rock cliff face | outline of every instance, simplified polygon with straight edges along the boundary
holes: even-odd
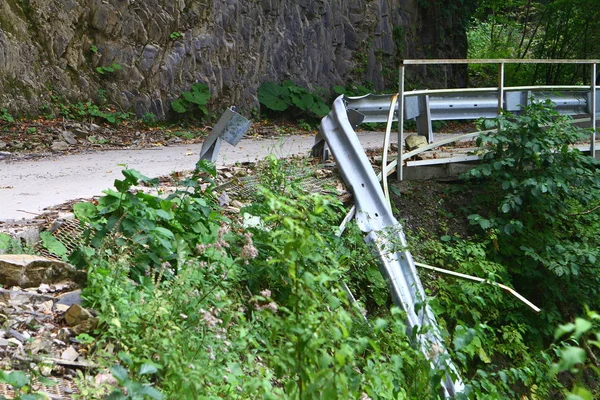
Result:
[[[303,86],[328,90],[334,85],[344,85],[350,82],[372,82],[376,89],[396,88],[398,58],[465,57],[466,43],[462,11],[449,6],[463,1],[425,0],[0,0],[0,106],[19,114],[35,114],[45,107],[65,101],[107,100],[124,110],[135,112],[138,116],[151,112],[161,119],[171,113],[169,103],[196,82],[207,83],[211,89],[213,106],[238,105],[248,108],[257,106],[256,91],[262,81],[280,82],[288,78]],[[465,74],[458,69],[435,74],[435,86],[461,83]],[[415,71],[413,79],[432,77],[425,70]]]

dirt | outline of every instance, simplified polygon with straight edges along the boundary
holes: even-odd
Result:
[[[394,213],[406,229],[416,235],[423,233],[428,237],[454,236],[467,237],[469,233],[469,224],[465,217],[465,211],[469,206],[472,196],[459,181],[441,181],[429,180],[427,181],[412,181],[394,182],[393,186],[398,190],[391,190],[390,197],[394,208]]]
[[[167,146],[201,143],[211,130],[213,126],[201,124],[191,124],[155,126],[149,126],[140,122],[131,121],[118,124],[99,124],[89,121],[77,121],[58,119],[38,119],[34,120],[20,120],[13,122],[0,121],[0,158],[23,159],[32,159],[60,154],[74,154],[117,149],[138,149]],[[303,134],[311,132],[284,121],[259,120],[252,125],[245,137],[262,138],[270,138],[293,134]],[[63,149],[56,142],[64,142],[67,146]],[[72,138],[70,144],[65,138],[65,133]]]

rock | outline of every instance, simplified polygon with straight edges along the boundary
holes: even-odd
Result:
[[[413,150],[426,146],[428,143],[427,139],[425,136],[417,135],[410,135],[405,139],[405,143],[408,150]]]
[[[56,298],[59,300],[56,302],[56,306],[61,305],[63,305],[69,307],[75,304],[81,305],[83,301],[82,297],[81,296],[81,290],[77,290],[62,294]]]
[[[4,254],[0,256],[0,285],[5,287],[18,286],[23,288],[34,287],[38,286],[43,283],[49,284],[66,280],[80,280],[81,272],[77,271],[74,267],[67,263],[39,256],[24,254],[17,255],[13,254]]]
[[[52,310],[53,305],[53,301],[52,300],[48,300],[38,305],[38,312],[42,313],[43,314],[50,314]]]
[[[66,312],[70,307],[69,305],[61,304],[57,304],[54,306],[54,310],[58,312]]]
[[[72,129],[72,132],[76,138],[82,140],[86,140],[90,134],[90,131],[82,128],[81,127],[77,127]]]
[[[21,343],[25,343],[30,336],[30,335],[25,332],[23,332],[23,334],[13,329],[9,329],[7,333],[8,333],[8,335],[17,340]]]
[[[0,149],[6,148],[9,145],[6,142],[2,141],[0,141]]]
[[[12,290],[0,289],[0,306],[1,307],[4,307],[9,304],[12,306],[20,306],[26,304],[37,304],[46,301],[55,299],[53,297],[33,292],[29,292],[18,290]],[[5,304],[3,306],[1,304]]]
[[[51,349],[51,342],[48,341],[43,338],[36,338],[26,346],[27,350],[31,352],[31,354],[36,355],[41,352],[50,353]]]
[[[223,191],[218,200],[221,207],[229,204],[230,200],[230,199],[226,191]]]
[[[422,1],[336,1],[330,0],[286,2],[269,0],[211,1],[64,1],[29,1],[25,13],[11,1],[0,2],[3,27],[0,36],[2,55],[0,82],[0,103],[28,115],[49,101],[47,82],[56,82],[56,94],[69,99],[99,99],[97,88],[102,87],[108,104],[116,104],[125,111],[152,112],[159,119],[170,113],[170,102],[197,81],[209,83],[218,106],[235,103],[250,108],[257,105],[256,90],[265,77],[274,82],[281,82],[291,76],[300,85],[310,88],[319,87],[328,88],[357,77],[373,83],[377,91],[396,84],[395,61],[399,58],[424,58],[425,54],[435,58],[465,58],[467,45],[465,21],[470,19],[464,7],[450,10],[441,17],[429,10],[444,7],[442,0]],[[466,68],[449,67],[437,73],[428,73],[430,87],[458,87],[466,75]],[[113,62],[122,65],[122,70],[104,75],[102,85],[90,84],[99,80],[96,67],[106,67]],[[173,31],[185,33],[184,38],[171,41],[169,37]],[[453,34],[440,35],[432,34],[432,28]],[[425,74],[414,72],[415,79]]]
[[[67,143],[63,141],[54,141],[51,146],[51,149],[55,151],[64,151],[68,149],[69,147],[68,143]]]
[[[74,336],[76,336],[82,333],[86,333],[90,332],[94,329],[95,329],[98,324],[98,318],[93,317],[84,321],[71,328],[71,330]]]
[[[4,152],[0,151],[0,160],[10,158],[12,154],[8,152]]]
[[[69,327],[73,327],[88,319],[93,318],[92,314],[86,309],[77,304],[74,304],[68,309],[65,315],[65,319]]]
[[[63,131],[62,130],[61,135],[65,142],[69,144],[70,145],[76,145],[78,142],[74,133],[69,131]]]
[[[69,361],[74,361],[79,357],[79,353],[75,350],[73,346],[69,346],[66,350],[63,351],[61,355],[61,359]]]
[[[20,241],[24,241],[26,244],[31,246],[34,245],[40,241],[40,231],[39,227],[33,227],[22,230],[24,231],[15,234],[15,239]]]
[[[64,346],[63,342],[67,342],[70,338],[74,336],[73,332],[68,328],[64,327],[65,328],[62,328],[58,331],[57,336],[58,340],[56,339],[55,338],[55,343],[58,341],[63,341],[61,342]]]

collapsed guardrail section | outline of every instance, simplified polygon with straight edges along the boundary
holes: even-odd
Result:
[[[426,297],[411,254],[406,248],[407,243],[401,226],[392,213],[379,182],[378,178],[353,128],[362,121],[362,116],[351,110],[347,111],[343,95],[334,100],[331,112],[322,120],[313,150],[314,156],[326,156],[325,142],[335,158],[345,183],[354,195],[356,210],[356,221],[361,231],[366,233],[365,242],[373,244],[379,258],[381,272],[388,281],[394,302],[406,312],[408,328],[412,331],[425,331],[418,335],[420,349],[431,361],[432,368],[446,371],[443,387],[447,399],[463,391],[464,385],[455,367],[449,359],[433,312],[425,301]]]

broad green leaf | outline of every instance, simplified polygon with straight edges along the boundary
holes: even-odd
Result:
[[[138,394],[150,397],[152,399],[156,400],[160,400],[164,399],[164,395],[159,391],[153,387],[148,385],[143,385],[137,392]]]
[[[4,374],[3,381],[17,389],[20,389],[28,385],[30,381],[30,379],[24,372],[20,371],[12,371]]]
[[[129,375],[127,370],[122,366],[117,364],[110,367],[111,372],[114,377],[120,382],[122,383],[128,380],[129,379]]]
[[[592,327],[592,323],[582,318],[576,318],[575,321],[575,329],[574,336],[576,339],[578,338],[583,334],[589,331]]]
[[[154,374],[158,372],[158,369],[154,365],[145,363],[141,366],[139,371],[139,375]]]
[[[44,247],[51,253],[57,256],[62,257],[68,253],[68,249],[49,232],[45,231],[40,233],[40,237],[42,241]]]
[[[561,360],[558,366],[560,371],[574,371],[576,365],[580,364],[585,362],[586,358],[585,350],[582,349],[582,348],[570,346],[565,348],[560,351],[561,356]]]
[[[265,82],[259,87],[258,92],[258,96],[259,102],[268,108],[274,111],[284,111],[291,105],[289,95],[288,89],[274,83],[270,82]]]
[[[0,250],[7,250],[11,247],[12,237],[9,235],[5,233],[0,233]]]
[[[98,214],[98,209],[94,204],[87,202],[82,202],[74,205],[73,208],[74,213],[77,218],[86,220],[95,218]]]
[[[171,106],[174,111],[178,113],[183,114],[187,112],[187,109],[186,104],[183,99],[178,99],[172,102],[171,101]]]
[[[115,389],[112,393],[105,398],[105,400],[126,400],[128,399],[119,389]]]

